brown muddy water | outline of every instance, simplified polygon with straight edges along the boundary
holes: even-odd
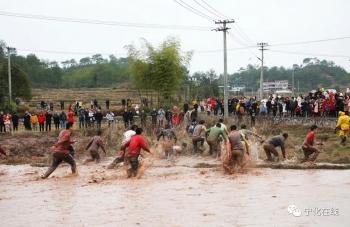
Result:
[[[14,166],[0,165],[0,226],[153,226],[294,226],[350,226],[350,170],[297,170],[249,169],[244,173],[229,176],[224,175],[217,161],[206,158],[192,157],[182,157],[175,162],[163,160],[144,160],[147,167],[141,179],[126,179],[124,167],[111,170],[104,168],[110,160],[106,160],[99,164],[78,165],[79,176],[70,176],[70,168],[66,165],[60,166],[48,180],[42,180],[38,177],[47,169],[22,165]],[[290,205],[296,205],[290,208],[291,214],[287,213]],[[296,206],[300,212],[294,213]]]

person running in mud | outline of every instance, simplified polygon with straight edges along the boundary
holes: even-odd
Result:
[[[124,150],[129,147],[126,157],[127,162],[130,163],[131,167],[127,170],[127,174],[128,178],[133,177],[131,176],[136,177],[138,168],[139,166],[139,160],[138,160],[140,153],[141,149],[142,149],[152,154],[152,153],[145,141],[145,140],[142,135],[143,129],[141,128],[137,128],[136,131],[136,135],[132,136],[131,139],[121,148]]]
[[[86,150],[90,152],[91,158],[86,160],[85,159],[85,163],[95,161],[96,163],[100,162],[100,155],[98,151],[99,148],[101,148],[106,156],[106,151],[102,140],[101,137],[102,131],[98,130],[100,131],[97,131],[97,135],[92,138],[86,148]]]
[[[316,125],[312,125],[310,130],[307,134],[302,146],[302,149],[304,153],[304,159],[300,162],[302,163],[310,161],[310,162],[314,162],[317,158],[319,154],[320,153],[318,149],[314,147],[314,144],[321,145],[323,144],[321,143],[315,143],[314,138],[318,128]]]
[[[75,141],[71,141],[72,130],[72,126],[71,122],[66,124],[66,129],[61,131],[59,135],[58,140],[53,146],[51,149],[52,149],[53,153],[53,159],[52,164],[46,172],[42,177],[44,179],[48,177],[52,174],[62,161],[64,161],[71,165],[72,174],[76,174],[76,163],[74,159],[70,153],[69,152],[70,147]]]
[[[166,158],[169,158],[173,150],[173,146],[176,144],[177,140],[176,134],[175,133],[173,129],[172,130],[170,126],[168,123],[165,127],[165,129],[160,129],[158,134],[157,135],[157,141],[159,141],[162,136],[164,141],[162,145]]]
[[[263,140],[263,138],[259,135],[252,131],[247,129],[247,127],[244,123],[243,125],[242,123],[240,131],[242,135],[242,142],[244,146],[244,148],[247,154],[250,155],[250,149],[249,136],[253,136],[259,139],[261,143]]]
[[[177,138],[175,133],[173,129],[171,128],[169,124],[167,124],[164,129],[160,129],[158,134],[157,135],[157,141],[159,141],[162,136],[164,140],[165,139],[172,140],[174,139],[175,144],[177,142]]]
[[[225,155],[223,159],[223,166],[225,170],[226,173],[232,173],[236,168],[237,167],[243,167],[244,149],[242,142],[242,133],[238,130],[236,125],[232,125],[231,127],[230,125],[230,132],[228,136],[228,140],[226,144],[226,151]]]
[[[136,125],[132,125],[129,130],[128,130],[123,133],[123,139],[121,145],[121,149],[118,153],[116,158],[113,161],[107,168],[109,169],[113,169],[118,163],[124,162],[126,150],[127,149],[123,148],[124,146],[131,138],[133,136],[136,134],[136,129],[139,127]]]
[[[193,152],[194,153],[196,154],[198,151],[199,150],[201,154],[202,152],[203,154],[203,147],[205,139],[205,133],[207,129],[204,124],[205,124],[205,122],[204,120],[200,120],[198,125],[196,125],[194,129],[192,134]],[[201,149],[199,149],[198,148],[198,143],[200,143]]]
[[[288,134],[286,133],[281,134],[283,135],[274,136],[267,140],[263,146],[263,148],[265,152],[267,157],[267,161],[271,161],[270,162],[274,161],[271,154],[273,154],[277,159],[278,162],[279,160],[279,155],[276,149],[277,146],[281,147],[282,155],[284,160],[286,158],[285,153],[285,141],[287,140],[288,136]]]
[[[229,133],[227,129],[227,127],[224,123],[224,119],[220,118],[218,122],[221,124],[221,130],[222,128],[227,135],[229,134]]]
[[[219,123],[218,122],[215,126],[206,130],[207,138],[207,142],[209,146],[209,154],[211,155],[215,154],[220,155],[220,137],[221,135],[225,142],[227,141],[227,136],[223,129],[221,128],[221,124]]]

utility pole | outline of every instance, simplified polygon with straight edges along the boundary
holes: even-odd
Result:
[[[222,27],[220,27],[216,29],[213,30],[218,31],[223,31],[223,39],[224,45],[223,43],[224,49],[224,117],[227,118],[228,116],[228,87],[227,68],[227,45],[226,40],[227,30],[231,29],[225,26],[227,25],[227,24],[236,22],[233,20],[219,20],[215,21],[215,24],[222,24]]]
[[[258,47],[260,47],[259,49],[261,52],[261,60],[259,57],[259,60],[261,61],[261,65],[260,82],[260,100],[264,99],[263,98],[263,77],[264,61],[264,51],[268,49],[264,48],[269,45],[267,44],[269,43],[265,43],[261,42],[263,43],[257,43]]]
[[[300,93],[299,80],[298,81],[298,94],[300,94]]]
[[[12,85],[11,70],[11,51],[15,48],[7,47],[8,57],[8,78],[9,94],[9,103],[13,102],[12,101]]]

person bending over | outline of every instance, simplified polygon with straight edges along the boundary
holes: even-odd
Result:
[[[143,129],[141,128],[137,128],[136,131],[136,135],[132,136],[130,140],[123,146],[123,149],[128,148],[129,148],[126,157],[127,162],[130,163],[131,167],[127,171],[127,176],[130,177],[136,177],[138,168],[139,166],[139,160],[138,160],[140,153],[141,149],[142,149],[152,154],[152,153],[149,148],[145,141],[144,137],[142,135]]]
[[[314,147],[314,144],[322,145],[322,143],[315,143],[314,138],[318,128],[316,125],[312,125],[310,130],[307,134],[302,146],[302,149],[304,153],[304,159],[301,161],[302,163],[310,161],[313,162],[316,160],[319,154],[320,153],[318,149]]]
[[[286,158],[285,153],[285,141],[287,140],[288,136],[288,134],[286,133],[281,134],[283,135],[274,136],[267,140],[263,146],[263,148],[265,152],[267,157],[267,161],[274,161],[271,154],[273,154],[276,158],[278,162],[279,160],[279,155],[276,149],[276,147],[280,147],[282,152],[283,159],[285,159]]]

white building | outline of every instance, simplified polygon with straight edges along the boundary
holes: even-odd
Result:
[[[271,93],[273,93],[280,90],[288,90],[288,86],[289,86],[288,80],[277,80],[279,81],[263,82],[263,88],[264,92]]]
[[[244,86],[239,86],[235,87],[232,87],[230,91],[233,92],[241,92],[245,91],[246,87]]]

